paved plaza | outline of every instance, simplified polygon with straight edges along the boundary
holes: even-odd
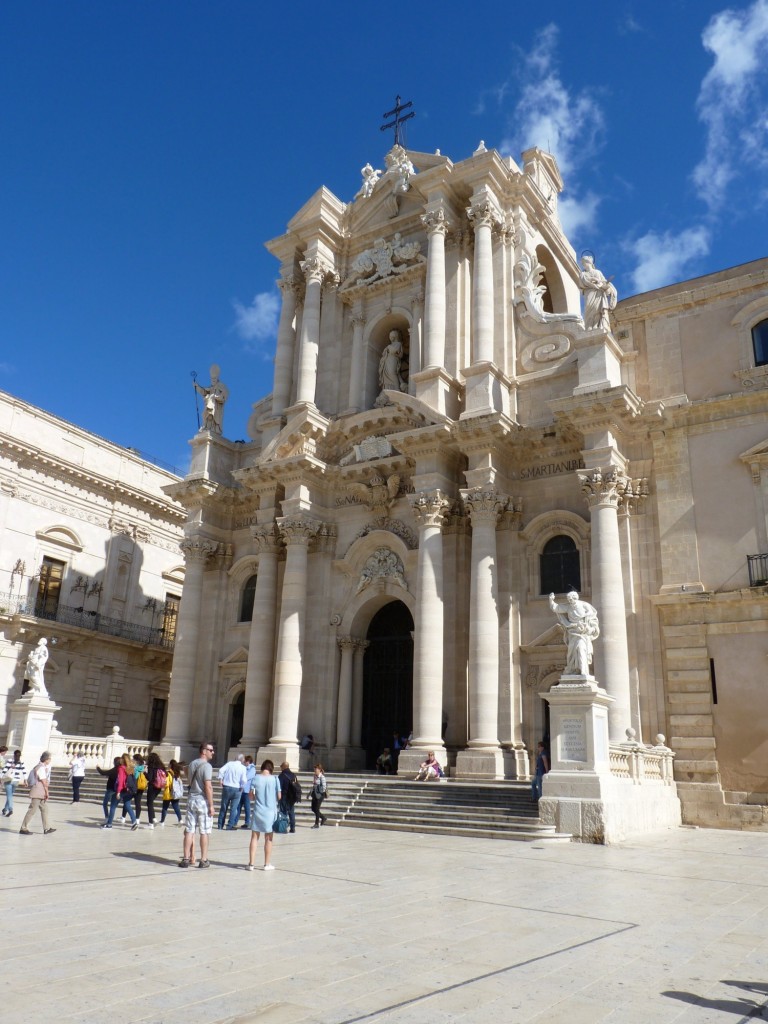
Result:
[[[181,828],[99,831],[95,804],[51,805],[56,834],[20,836],[18,830],[27,801],[22,798],[12,819],[2,819],[0,841],[3,933],[0,997],[4,1020],[18,1024],[294,1024],[542,1022],[548,1024],[737,1022],[768,1019],[768,835],[685,829],[615,847],[464,839],[328,827],[275,838],[274,873],[244,871],[248,832],[213,832],[210,870],[180,870]]]

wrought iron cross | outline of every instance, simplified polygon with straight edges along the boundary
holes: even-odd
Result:
[[[384,119],[393,117],[395,119],[379,127],[381,131],[385,131],[394,128],[394,145],[401,145],[401,126],[407,121],[415,116],[415,111],[412,111],[404,116],[401,116],[402,111],[406,110],[412,106],[412,100],[401,105],[401,98],[398,94],[396,98],[396,103],[395,108],[383,114]],[[404,132],[402,137],[404,140]]]

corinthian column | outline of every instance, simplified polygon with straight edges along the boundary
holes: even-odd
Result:
[[[442,748],[443,744],[441,733],[443,701],[443,559],[441,525],[450,503],[439,490],[419,494],[411,499],[411,507],[419,528],[418,566],[414,631],[413,722],[413,747],[422,750]]]
[[[591,518],[592,586],[593,602],[597,608],[600,624],[600,637],[594,648],[594,672],[598,681],[615,701],[609,708],[609,739],[615,742],[625,742],[625,730],[632,725],[626,613],[618,520],[618,509],[629,481],[620,470],[612,467],[604,472],[597,470],[578,474],[590,511]]]
[[[360,411],[363,406],[363,397],[365,354],[363,346],[364,330],[366,319],[359,305],[353,309],[351,318],[353,326],[353,334],[349,391],[348,399],[349,411],[353,412]]]
[[[219,549],[217,544],[198,537],[184,539],[180,544],[185,560],[185,579],[178,616],[166,728],[165,743],[182,747],[182,756],[187,756],[189,744],[200,737],[191,737],[191,725],[195,699],[198,640],[201,630],[201,617],[204,571],[207,563]]]
[[[265,743],[269,734],[268,718],[272,686],[277,606],[277,578],[280,541],[274,524],[251,527],[259,557],[253,611],[250,631],[244,707],[243,735],[238,747],[254,751]]]
[[[278,527],[287,549],[282,591],[274,680],[275,692],[273,731],[269,746],[282,745],[295,746],[297,742],[298,719],[302,679],[302,657],[306,611],[308,546],[321,524],[299,516],[293,516],[278,520]]]
[[[497,208],[485,191],[481,190],[467,210],[467,214],[474,227],[475,240],[473,274],[472,314],[473,318],[473,338],[472,363],[492,363],[494,359],[494,300],[492,234],[492,226],[500,221],[500,217]]]
[[[280,416],[290,401],[294,361],[295,335],[294,319],[296,313],[297,291],[297,282],[292,279],[282,279],[277,283],[282,293],[282,304],[278,329],[272,404],[272,416]]]
[[[301,328],[298,366],[297,403],[314,404],[317,374],[317,367],[320,330],[320,316],[322,285],[331,268],[317,255],[307,255],[300,265],[306,280],[306,290]]]
[[[353,662],[357,641],[352,637],[346,636],[337,638],[337,643],[341,651],[341,659],[338,696],[336,745],[343,748],[350,745],[351,737],[351,720],[353,685]]]
[[[448,226],[444,209],[439,207],[424,214],[421,219],[427,230],[428,240],[428,251],[425,292],[425,314],[424,347],[422,362],[422,368],[443,367],[445,362],[446,292],[445,261],[445,238]]]
[[[364,654],[370,643],[365,640],[356,640],[353,661],[353,676],[351,722],[351,741],[353,747],[360,748],[362,743],[362,719],[363,697],[364,667]]]

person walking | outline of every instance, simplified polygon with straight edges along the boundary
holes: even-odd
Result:
[[[301,800],[301,788],[298,782],[296,774],[290,770],[289,762],[285,761],[281,765],[281,771],[278,777],[278,781],[281,793],[280,808],[289,818],[289,833],[295,833],[295,804]]]
[[[115,795],[118,771],[121,761],[121,757],[114,757],[112,768],[107,770],[97,766],[97,772],[101,775],[106,777],[105,791],[102,805],[104,814],[105,824],[108,820],[112,801]]]
[[[51,754],[45,750],[40,756],[40,762],[30,773],[28,781],[30,788],[30,804],[19,831],[23,835],[29,835],[33,833],[27,828],[36,812],[40,811],[43,827],[43,834],[47,835],[56,831],[50,824],[48,812],[49,786],[51,771]]]
[[[212,767],[210,763],[215,753],[215,748],[211,743],[205,742],[200,744],[198,758],[192,761],[188,768],[189,792],[186,813],[183,848],[183,855],[177,866],[183,868],[188,868],[194,865],[194,839],[196,828],[200,834],[200,857],[199,868],[210,868],[208,856],[209,837],[212,831],[214,814],[212,783]]]
[[[315,816],[315,824],[311,827],[315,829],[326,824],[328,818],[321,813],[322,802],[326,799],[328,789],[322,764],[315,764],[311,798],[311,808]]]
[[[155,829],[155,816],[154,803],[158,796],[162,796],[166,786],[167,776],[167,771],[166,767],[158,755],[152,751],[147,758],[147,778],[146,801],[148,820],[147,829]]]
[[[74,755],[69,766],[69,776],[72,787],[72,804],[80,802],[80,790],[85,774],[85,767],[86,763],[85,756],[81,753]]]
[[[278,779],[273,775],[274,765],[271,760],[267,759],[262,763],[260,772],[253,779],[252,786],[253,802],[251,812],[251,826],[252,830],[249,845],[249,858],[247,869],[253,872],[260,834],[264,832],[264,871],[274,870],[271,860],[271,855],[274,831],[274,823],[281,794]]]
[[[136,793],[136,778],[134,772],[134,762],[128,753],[124,753],[121,758],[117,759],[117,771],[114,789],[111,798],[108,816],[105,824],[100,827],[104,829],[111,829],[118,804],[122,800],[123,820],[127,814],[131,822],[131,829],[135,831],[140,827],[133,808],[133,799]]]
[[[218,777],[222,784],[222,791],[218,823],[218,830],[226,828],[232,831],[236,826],[240,796],[242,789],[246,782],[247,774],[244,762],[244,755],[241,754],[236,758],[226,763],[219,769]],[[227,816],[229,816],[229,820],[227,824]]]
[[[10,817],[13,812],[13,795],[16,788],[25,782],[27,773],[21,757],[21,750],[15,750],[12,759],[6,759],[2,780],[5,791],[5,805],[2,812],[3,816]]]
[[[533,798],[538,801],[542,795],[542,785],[544,775],[548,773],[550,765],[546,750],[543,742],[539,742],[537,748],[534,777],[531,784]]]
[[[159,824],[163,828],[169,807],[173,808],[179,824],[183,821],[180,809],[180,801],[183,796],[184,788],[182,777],[182,768],[176,760],[171,759],[167,773],[166,785],[163,794],[162,810]]]
[[[136,793],[133,799],[133,804],[137,822],[140,821],[143,797],[148,788],[147,773],[147,769],[143,757],[136,755],[134,758],[134,776],[136,780]],[[125,824],[125,814],[122,819]]]

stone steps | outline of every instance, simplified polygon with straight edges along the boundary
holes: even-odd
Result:
[[[569,841],[571,837],[541,824],[528,784],[512,782],[465,782],[454,780],[432,783],[416,783],[411,780],[360,773],[353,775],[333,775],[328,780],[330,797],[324,802],[323,811],[330,823],[345,827],[529,841]],[[310,808],[311,773],[301,771],[298,775],[304,795],[295,810],[298,825],[310,825],[314,819]],[[81,789],[81,801],[101,805],[106,779],[92,771],[87,774]],[[51,799],[63,802],[71,801],[71,789],[65,769],[56,769],[51,780]],[[214,803],[219,806],[220,784],[214,780]],[[157,813],[160,808],[159,801],[155,805]]]

